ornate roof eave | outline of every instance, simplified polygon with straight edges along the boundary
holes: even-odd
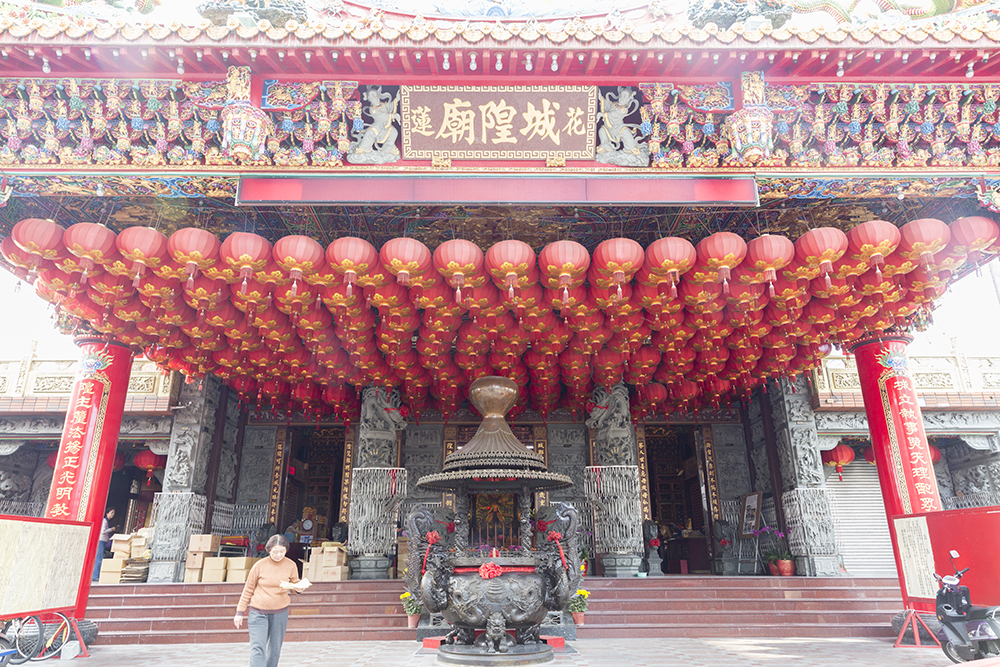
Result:
[[[799,29],[794,22],[773,30],[768,23],[756,30],[738,22],[724,30],[711,23],[699,29],[687,21],[667,21],[646,16],[641,19],[621,19],[611,22],[608,16],[599,16],[547,19],[479,21],[439,17],[427,18],[362,8],[345,18],[335,16],[275,26],[265,19],[249,26],[232,17],[224,27],[204,20],[195,25],[155,23],[151,21],[106,20],[38,7],[45,14],[25,19],[12,10],[0,17],[0,43],[5,39],[29,40],[38,45],[97,42],[109,45],[129,45],[151,40],[162,45],[227,45],[235,47],[343,47],[349,44],[369,47],[426,48],[548,48],[564,50],[578,48],[609,50],[663,48],[744,48],[749,49],[813,47],[867,48],[912,45],[970,47],[1000,43],[1000,25],[985,26],[953,20],[948,28],[931,21],[913,21],[896,29],[878,30],[870,24],[842,24],[828,30],[821,25]]]

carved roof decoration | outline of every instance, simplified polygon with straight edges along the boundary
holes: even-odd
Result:
[[[774,44],[904,46],[908,44],[993,43],[1000,41],[1000,27],[991,11],[939,17],[917,21],[887,21],[880,17],[860,24],[795,20],[805,15],[800,12],[779,28],[772,28],[769,21],[738,22],[722,30],[714,22],[698,28],[687,18],[667,14],[654,1],[646,11],[565,18],[492,19],[472,20],[468,17],[424,17],[339,1],[323,12],[313,12],[304,23],[292,19],[278,26],[265,19],[249,24],[231,16],[226,25],[215,25],[205,18],[193,24],[157,22],[154,17],[119,15],[103,18],[68,9],[31,5],[6,4],[0,19],[0,38],[29,39],[58,42],[92,39],[124,43],[150,39],[157,41],[232,43],[237,40],[290,45],[341,40],[374,45],[396,42],[395,46],[442,44],[454,47],[506,45],[624,47],[636,45],[695,46],[769,45]]]

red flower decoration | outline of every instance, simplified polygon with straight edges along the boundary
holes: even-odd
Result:
[[[654,538],[649,541],[648,546],[651,547],[659,547],[661,543],[659,539],[658,538]]]
[[[543,532],[543,533],[547,531],[549,525],[555,523],[555,520],[551,521],[537,520],[536,524],[536,528],[539,532]]]
[[[399,409],[399,415],[404,418],[406,418],[409,414],[409,410],[408,406],[404,405],[402,405]]]
[[[562,539],[562,534],[553,530],[547,533],[547,541],[557,541]]]
[[[441,538],[440,534],[436,531],[429,531],[426,536],[429,544],[432,545],[436,544],[440,542]]]
[[[720,542],[721,546],[725,547],[729,545],[730,543],[730,541],[726,539],[722,539]]]
[[[479,575],[484,579],[491,579],[500,576],[503,572],[503,568],[491,561],[480,566],[479,571]]]

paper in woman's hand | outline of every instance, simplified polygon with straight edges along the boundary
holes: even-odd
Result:
[[[284,581],[280,582],[280,587],[284,589],[301,591],[308,588],[313,584],[306,578],[302,578],[299,582],[295,583]]]

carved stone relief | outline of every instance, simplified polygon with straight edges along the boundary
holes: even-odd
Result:
[[[40,463],[35,469],[33,476],[32,489],[29,499],[30,502],[46,502],[48,498],[54,471],[46,465]]]
[[[364,389],[356,450],[355,467],[360,468],[383,467],[396,467],[396,433],[407,428],[406,420],[399,413],[401,401],[398,391],[387,392],[375,386],[369,386]]]
[[[938,463],[934,465],[935,475],[938,484],[939,494],[941,498],[946,498],[956,496],[951,473],[946,457],[943,457]]]
[[[42,376],[34,376],[31,389],[35,393],[69,393],[72,389],[75,376],[71,375],[59,376],[53,376],[46,375]]]
[[[766,450],[763,446],[753,449],[751,456],[754,464],[755,476],[755,490],[764,493],[768,493],[772,492],[770,473]]]
[[[11,454],[0,458],[0,500],[17,501],[27,501],[31,494],[33,486],[33,474],[38,463],[39,455],[34,451],[23,448]]]
[[[0,456],[8,456],[13,454],[21,448],[25,442],[24,440],[12,440],[8,441],[0,441]]]
[[[247,426],[245,431],[239,482],[237,492],[237,503],[267,503],[270,496],[272,468],[278,427],[270,426]]]
[[[742,426],[738,425],[713,424],[712,428],[715,458],[720,496],[721,500],[731,500],[742,496],[750,492],[749,467],[747,463],[747,455]]]
[[[423,476],[440,472],[443,466],[443,424],[427,424],[421,425],[409,424],[406,429],[402,452],[402,467],[406,468],[409,482],[407,486],[408,498],[419,500],[436,500],[440,498],[440,491],[417,488],[416,482]]]
[[[152,376],[132,376],[129,381],[128,389],[130,392],[147,393],[153,393],[155,389],[155,384],[156,378]]]
[[[179,402],[184,407],[175,412],[170,438],[170,445],[164,481],[164,492],[193,491],[197,493],[204,493],[209,456],[213,437],[221,383],[218,378],[211,376],[204,380],[201,387],[196,384],[186,384],[181,387]]]
[[[573,482],[573,487],[552,492],[550,498],[550,502],[569,502],[579,505],[585,499],[584,472],[588,462],[588,454],[587,429],[581,424],[550,424],[547,429],[548,449],[548,470],[569,476]]]
[[[636,465],[636,443],[635,432],[631,422],[628,391],[623,383],[619,383],[609,392],[602,387],[595,388],[593,396],[595,406],[586,422],[587,426],[595,430],[595,465],[601,466],[618,465]]]

